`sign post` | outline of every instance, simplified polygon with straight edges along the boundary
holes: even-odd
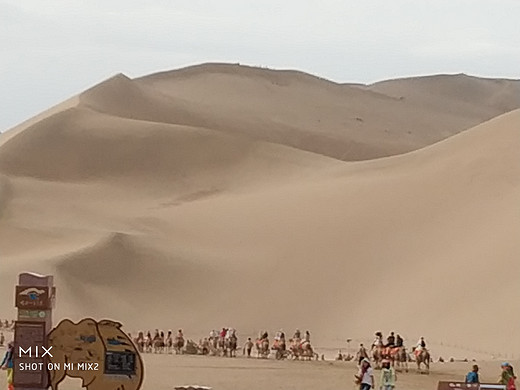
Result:
[[[46,276],[34,273],[20,273],[18,283],[15,289],[15,305],[18,309],[18,313],[14,331],[14,355],[13,382],[15,390],[38,390],[49,387],[49,380],[46,359],[43,355],[47,344],[47,334],[52,330],[52,312],[55,300],[55,288],[53,284],[53,276]],[[42,368],[38,370],[25,370],[20,368],[28,365],[36,365]]]

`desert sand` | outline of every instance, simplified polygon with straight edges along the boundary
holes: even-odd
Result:
[[[162,355],[144,354],[145,372],[144,389],[170,390],[175,386],[197,385],[210,387],[215,390],[238,389],[263,390],[340,389],[354,390],[358,388],[354,384],[353,377],[357,372],[357,368],[353,362],[316,362],[281,361],[240,358],[226,358],[179,355]],[[462,381],[474,363],[434,363],[429,375],[420,374],[412,368],[408,373],[397,371],[397,389],[405,390],[436,389],[438,381]],[[500,373],[498,362],[478,362],[481,381],[489,383],[496,383]],[[81,379],[68,378],[58,386],[62,390],[75,390],[81,388]],[[374,375],[377,385],[381,371],[376,370]],[[518,367],[518,360],[510,363]]]
[[[515,331],[519,316],[513,300],[518,296],[520,205],[520,81],[484,79],[463,75],[443,75],[386,81],[367,86],[339,84],[295,71],[278,71],[221,64],[207,64],[133,79],[119,74],[0,136],[0,234],[3,267],[0,276],[0,316],[14,318],[13,295],[17,273],[27,270],[55,275],[58,290],[56,318],[111,318],[122,322],[128,331],[183,328],[187,337],[197,339],[216,327],[235,326],[242,340],[263,330],[311,330],[313,343],[320,348],[346,348],[345,340],[369,341],[376,330],[400,332],[409,346],[425,335],[434,356],[487,359],[517,355],[520,338]],[[351,382],[348,368],[318,363],[305,366],[262,361],[265,368],[295,378],[312,367],[335,383]],[[164,361],[146,357],[150,373],[162,366],[238,365],[253,375],[266,376],[257,363],[181,359]],[[409,389],[416,380],[430,388],[434,377],[410,379]],[[187,371],[178,377],[197,380]],[[203,372],[213,382],[213,368]],[[233,376],[222,375],[222,387]]]

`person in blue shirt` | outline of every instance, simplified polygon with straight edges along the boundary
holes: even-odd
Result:
[[[479,369],[478,365],[473,365],[473,367],[472,371],[467,374],[465,382],[468,383],[480,383],[479,381],[479,377],[478,373]]]

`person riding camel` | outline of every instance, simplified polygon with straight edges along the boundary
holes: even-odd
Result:
[[[179,329],[177,335],[177,339],[180,340],[184,340],[184,337],[182,329]]]
[[[424,337],[421,336],[421,337],[417,343],[414,350],[414,354],[416,358],[420,355],[423,350],[426,351],[426,341],[425,343]]]
[[[296,329],[295,334],[294,332],[293,339],[295,340],[299,340],[297,341],[301,340],[301,333],[299,329]]]
[[[387,337],[387,341],[384,347],[383,355],[388,358],[391,356],[392,352],[392,350],[395,346],[395,337],[394,332],[391,332],[389,336]]]
[[[399,348],[403,347],[404,345],[404,341],[400,335],[398,334],[397,333],[395,346]]]
[[[281,328],[276,334],[274,338],[274,343],[273,347],[277,348],[278,347],[283,350],[285,350],[286,344],[285,338],[285,334]]]
[[[236,330],[233,328],[228,328],[225,338],[227,339],[231,339],[236,337]]]
[[[371,348],[373,349],[382,347],[384,343],[383,342],[383,336],[381,332],[376,332],[375,335],[376,337],[373,342]]]
[[[268,338],[268,332],[266,331],[262,334],[261,339],[262,340],[267,340]]]
[[[224,339],[227,333],[227,329],[223,327],[222,330],[219,335],[221,339]]]
[[[393,348],[395,345],[395,339],[394,332],[391,332],[389,336],[387,338],[387,342],[385,346],[385,347],[389,348]]]
[[[304,340],[306,343],[310,343],[310,332],[307,330],[306,329]]]

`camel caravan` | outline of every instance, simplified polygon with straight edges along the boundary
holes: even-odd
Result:
[[[374,363],[376,369],[381,369],[383,362],[388,361],[396,370],[400,371],[404,370],[408,373],[408,363],[415,361],[419,372],[423,372],[422,368],[424,365],[425,373],[429,373],[431,358],[430,353],[426,347],[426,343],[423,336],[420,338],[416,346],[413,347],[411,353],[408,353],[403,340],[398,333],[396,337],[392,331],[387,338],[387,342],[383,343],[383,336],[381,332],[375,332],[376,339],[372,342],[370,357],[363,344],[360,344],[360,348],[356,355],[356,361],[360,364],[363,359],[371,359]]]
[[[185,345],[185,341],[182,329],[180,329],[174,338],[173,333],[170,329],[166,334],[162,331],[156,329],[153,338],[149,330],[145,335],[143,331],[139,331],[137,337],[131,337],[139,352],[144,353],[173,353],[180,354],[184,352]]]
[[[131,337],[139,352],[144,353],[188,354],[195,355],[229,356],[232,357],[236,355],[238,339],[236,335],[236,330],[231,328],[223,328],[223,332],[218,333],[214,330],[210,332],[210,337],[199,340],[198,343],[190,339],[186,340],[183,333],[182,329],[179,329],[176,335],[170,330],[165,334],[163,331],[156,329],[153,338],[150,331],[147,332],[139,331],[136,337]]]
[[[296,330],[292,338],[290,337],[288,347],[283,329],[276,333],[273,344],[270,348],[269,340],[267,332],[262,332],[256,341],[257,355],[258,358],[268,358],[270,354],[270,350],[274,352],[274,356],[276,360],[290,359],[293,360],[318,360],[319,356],[314,350],[310,342],[310,332],[306,331],[303,339],[300,331]]]
[[[156,329],[153,336],[150,331],[146,332],[139,331],[135,339],[130,336],[139,352],[146,353],[184,354],[229,357],[236,357],[238,349],[238,336],[236,330],[228,327],[223,329],[219,332],[212,330],[209,335],[198,342],[185,338],[181,328],[174,337],[172,330],[165,333]],[[404,341],[399,334],[395,335],[392,331],[384,343],[382,332],[376,332],[376,337],[369,351],[361,344],[356,356],[344,356],[340,353],[336,360],[342,360],[349,361],[355,359],[359,365],[365,359],[373,361],[375,368],[379,370],[384,362],[389,362],[398,371],[409,371],[408,363],[415,361],[420,372],[429,372],[431,358],[423,337],[421,337],[416,346],[409,353],[404,345]],[[275,334],[272,345],[267,331],[261,331],[255,341],[248,338],[242,349],[242,355],[250,358],[256,355],[260,359],[266,359],[272,356],[275,360],[320,360],[311,343],[309,330],[303,334],[297,329],[288,341],[282,329]]]
[[[224,328],[219,332],[212,330],[206,338],[200,339],[198,343],[185,338],[181,328],[174,337],[172,330],[165,333],[156,329],[153,336],[151,332],[139,331],[136,337],[131,337],[139,352],[147,353],[185,354],[230,357],[236,357],[238,349],[238,339],[236,330],[232,328]],[[259,337],[253,342],[250,337],[242,348],[242,355],[252,358],[253,347],[256,347],[256,357],[266,359],[272,354],[276,360],[288,359],[297,360],[318,360],[318,355],[314,350],[310,342],[310,332],[306,331],[303,338],[300,331],[296,330],[295,335],[286,342],[284,331],[277,332],[271,345],[268,332],[260,332]]]

